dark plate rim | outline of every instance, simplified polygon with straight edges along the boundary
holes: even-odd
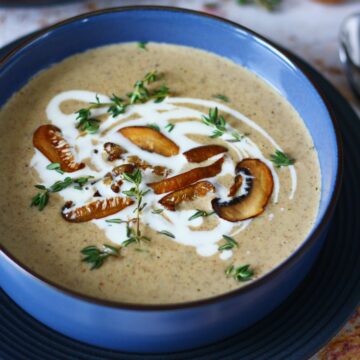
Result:
[[[318,238],[325,229],[332,216],[340,193],[343,170],[343,152],[341,136],[334,112],[322,89],[317,85],[315,80],[306,72],[304,72],[305,68],[292,58],[288,57],[289,53],[271,41],[251,30],[243,26],[231,21],[218,16],[193,10],[166,6],[153,6],[130,6],[109,8],[86,13],[64,20],[39,31],[22,41],[17,45],[8,53],[0,59],[0,68],[17,53],[33,41],[38,39],[45,34],[64,26],[84,19],[91,18],[105,14],[110,13],[133,11],[159,11],[178,12],[208,18],[236,28],[248,33],[254,37],[261,40],[264,44],[274,52],[280,53],[291,64],[293,64],[312,85],[318,93],[326,108],[330,116],[336,138],[337,150],[337,171],[334,186],[329,204],[324,214],[317,227],[313,229],[312,233],[295,252],[275,268],[258,279],[241,288],[233,290],[227,293],[199,300],[172,304],[138,304],[114,301],[97,298],[74,291],[45,278],[31,269],[20,261],[8,251],[0,243],[0,254],[2,253],[16,265],[22,271],[54,290],[60,292],[64,295],[95,305],[121,310],[148,311],[160,311],[179,310],[200,307],[222,302],[248,292],[261,286],[275,277],[279,273],[286,270],[296,259],[306,252],[318,239]]]

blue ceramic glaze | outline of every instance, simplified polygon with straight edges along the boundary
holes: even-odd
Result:
[[[237,25],[217,18],[177,9],[148,7],[107,10],[79,17],[50,28],[6,57],[0,65],[0,107],[36,73],[69,56],[87,49],[108,44],[133,41],[153,41],[179,44],[204,49],[230,59],[254,72],[273,87],[291,103],[303,119],[312,136],[319,155],[322,177],[322,192],[318,218],[312,232],[299,250],[269,274],[241,289],[215,298],[179,305],[153,306],[137,306],[96,300],[79,295],[49,283],[29,270],[0,246],[0,284],[13,300],[38,320],[61,333],[88,343],[108,348],[134,352],[167,352],[187,349],[207,344],[225,338],[250,325],[267,314],[284,300],[305,276],[316,258],[325,239],[327,225],[331,217],[339,189],[341,166],[341,152],[331,116],[321,96],[301,70],[276,48],[257,35]]]

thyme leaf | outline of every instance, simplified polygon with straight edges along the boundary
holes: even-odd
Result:
[[[241,282],[243,282],[251,280],[255,272],[254,271],[249,264],[237,267],[236,268],[233,264],[228,266],[225,270],[225,275],[228,277],[233,277],[236,281]]]
[[[295,162],[295,160],[291,158],[280,150],[276,150],[274,155],[273,153],[270,158],[271,160],[277,168],[293,165]]]
[[[219,246],[218,250],[220,251],[229,250],[233,249],[234,247],[238,247],[238,244],[236,240],[229,236],[225,235],[223,235],[223,239],[227,242],[226,243],[220,246]]]
[[[60,163],[50,163],[50,164],[46,166],[46,169],[50,170],[54,170],[60,174],[64,174],[64,172],[61,168],[61,167]]]
[[[146,47],[148,43],[149,42],[143,41],[139,42],[138,41],[138,45],[137,43],[139,49],[146,50],[147,50],[147,47]]]
[[[81,252],[84,256],[82,260],[82,261],[87,263],[91,265],[91,270],[97,269],[101,267],[104,263],[106,259],[110,257],[110,256],[117,257],[119,256],[119,248],[114,247],[110,245],[104,244],[102,248],[100,248],[100,249],[95,246],[91,245],[86,247],[81,250]]]
[[[200,217],[207,217],[216,213],[214,211],[210,212],[205,212],[207,211],[197,209],[197,210],[193,215],[188,218],[188,221],[190,221]]]
[[[161,230],[163,231],[159,231],[159,235],[160,234],[167,236],[171,238],[175,238],[175,235],[170,232],[166,230]]]

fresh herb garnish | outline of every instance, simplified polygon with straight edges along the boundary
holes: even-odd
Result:
[[[214,98],[218,99],[224,102],[228,102],[230,101],[228,97],[225,95],[219,94],[215,94],[217,95],[213,95],[213,99]]]
[[[168,132],[170,132],[174,129],[175,125],[175,124],[170,123],[166,125],[165,128],[166,130],[167,128]]]
[[[158,233],[169,237],[171,238],[175,238],[175,235],[170,232],[166,230],[161,230],[163,231],[159,231]]]
[[[138,243],[143,240],[149,241],[150,239],[142,234],[140,230],[140,218],[143,210],[147,204],[143,202],[143,197],[150,191],[149,189],[145,190],[141,189],[142,178],[142,174],[140,170],[136,169],[133,173],[123,173],[122,175],[123,179],[129,182],[134,185],[131,189],[122,192],[127,196],[135,198],[136,206],[134,210],[135,216],[134,222],[136,223],[136,227],[134,228],[128,224],[127,229],[127,235],[128,239],[124,241],[122,245],[126,247],[130,244],[135,242]]]
[[[81,260],[83,261],[90,264],[91,266],[91,270],[97,269],[101,267],[106,259],[111,256],[118,257],[119,255],[119,250],[121,249],[108,245],[104,244],[102,249],[100,249],[95,246],[88,246],[81,250],[81,252],[84,256],[85,257]]]
[[[203,115],[202,117],[202,121],[205,125],[210,126],[215,128],[212,135],[209,137],[213,138],[216,138],[221,136],[225,133],[226,129],[226,123],[224,117],[219,115],[217,106],[214,108],[210,108],[209,111],[208,116]]]
[[[226,133],[227,131],[225,118],[221,115],[219,115],[218,108],[216,107],[214,108],[210,108],[209,111],[208,116],[202,115],[202,122],[206,125],[214,128],[213,132],[210,138],[216,138],[220,137]],[[234,142],[241,141],[243,138],[245,136],[240,134],[235,131],[233,131],[230,135],[232,136],[232,140],[226,140],[228,141]]]
[[[86,176],[88,177],[83,177],[72,179],[71,177],[67,177],[63,180],[57,181],[48,188],[43,185],[35,185],[36,188],[43,191],[38,193],[32,198],[31,205],[32,206],[38,207],[38,210],[41,211],[44,209],[48,202],[50,193],[60,192],[61,191],[73,184],[77,185],[73,187],[78,189],[80,186],[80,190],[88,182],[90,178],[93,178],[93,176]]]
[[[54,170],[60,174],[64,174],[64,172],[65,171],[61,170],[61,166],[60,163],[50,163],[50,164],[46,166],[46,169],[50,170]]]
[[[203,210],[197,210],[193,215],[188,218],[188,221],[190,221],[200,217],[207,217],[214,214],[216,213],[214,211],[210,212],[207,212]]]
[[[243,5],[256,2],[255,3],[263,7],[269,11],[273,11],[274,10],[280,5],[281,1],[282,0],[237,0],[237,2],[239,5]]]
[[[147,124],[147,127],[151,128],[159,132],[160,132],[160,128],[157,124],[153,123],[149,124]]]
[[[63,180],[61,180],[57,181],[47,189],[50,192],[59,192],[70,186],[72,183],[73,185],[73,179],[69,177],[67,177]]]
[[[146,47],[148,43],[149,42],[141,41],[143,42],[138,42],[138,48],[143,50],[147,50],[147,47]]]
[[[245,137],[245,136],[246,135],[242,134],[239,133],[235,131],[231,133],[232,139],[228,139],[225,141],[230,142],[238,142],[242,141]]]
[[[289,158],[286,154],[279,150],[276,150],[274,155],[273,153],[270,158],[271,160],[275,165],[278,168],[285,166],[289,166],[294,164],[295,162],[295,160],[291,158]]]
[[[44,209],[48,202],[49,198],[49,193],[47,189],[46,188],[41,190],[45,190],[47,191],[37,193],[32,199],[31,203],[31,207],[32,206],[38,207],[38,210],[41,211]]]
[[[78,114],[76,120],[78,120],[78,122],[75,127],[81,131],[84,131],[90,134],[96,133],[98,130],[100,126],[100,120],[92,118],[91,117],[91,109],[94,108],[99,107],[101,106],[96,106],[90,105],[90,107],[81,109],[80,110],[76,112]],[[97,99],[98,101],[98,96]]]
[[[153,214],[160,214],[165,210],[163,209],[154,209],[150,212]]]
[[[91,117],[91,110],[99,108],[108,108],[107,111],[109,113],[114,117],[124,113],[129,105],[140,103],[143,103],[152,99],[157,103],[162,102],[169,93],[169,89],[164,85],[162,85],[157,89],[150,91],[147,86],[148,85],[158,80],[158,75],[156,71],[148,72],[143,79],[136,81],[133,91],[127,94],[129,99],[125,100],[117,95],[113,94],[109,102],[101,102],[97,94],[95,98],[96,101],[89,104],[88,108],[82,108],[76,112],[77,116],[76,120],[78,120],[76,126],[80,131],[84,131],[91,134],[98,132],[100,125],[100,120]]]
[[[93,176],[84,176],[86,177],[82,177],[74,179],[73,178],[73,183],[74,183],[77,185],[73,187],[77,189],[79,190],[82,190],[83,186],[88,183],[89,179],[91,179],[95,177]]]
[[[161,85],[159,89],[154,91],[152,98],[156,100],[153,101],[156,103],[160,103],[167,97],[169,93],[169,89],[167,86],[163,85]]]
[[[236,268],[234,265],[230,265],[229,267],[225,269],[225,273],[229,278],[229,276],[233,277],[236,281],[243,282],[251,280],[254,274],[254,271],[249,264],[248,264]]]
[[[105,220],[105,222],[113,224],[121,224],[125,222],[127,222],[121,219],[117,218],[115,219],[109,219]]]
[[[233,249],[234,247],[238,247],[238,244],[236,240],[229,236],[225,235],[223,235],[223,239],[227,242],[226,243],[220,246],[219,246],[218,250],[220,251],[229,250]]]

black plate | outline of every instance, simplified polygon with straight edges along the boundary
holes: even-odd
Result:
[[[199,349],[175,354],[159,355],[141,355],[120,353],[89,346],[70,339],[51,330],[38,322],[19,308],[4,292],[0,290],[0,360],[48,360],[82,359],[86,360],[127,359],[135,360],[146,359],[192,359],[257,359],[306,359],[312,355],[334,336],[355,309],[360,299],[360,221],[356,221],[356,217],[360,212],[360,187],[357,180],[360,176],[360,129],[360,121],[345,99],[318,73],[309,65],[294,56],[290,55],[314,80],[332,105],[343,135],[344,143],[345,164],[343,188],[326,244],[317,262],[306,279],[289,299],[271,314],[250,328],[227,340]],[[14,46],[16,42],[0,50],[0,57]]]

